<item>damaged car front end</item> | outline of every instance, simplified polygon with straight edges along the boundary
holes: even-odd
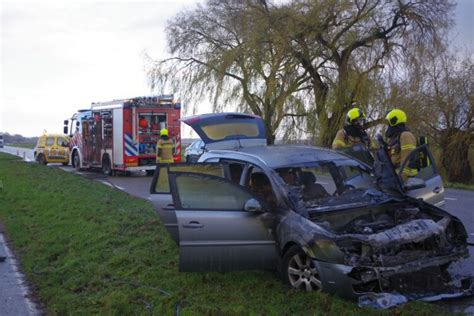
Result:
[[[311,220],[329,230],[334,235],[333,251],[339,254],[338,263],[332,263],[316,259],[316,264],[321,272],[323,290],[351,297],[358,296],[368,292],[396,292],[407,296],[411,299],[426,298],[444,293],[451,294],[457,293],[461,296],[472,295],[472,287],[471,280],[455,280],[449,275],[448,268],[452,262],[468,257],[468,252],[466,240],[467,236],[465,229],[458,219],[438,210],[430,210],[428,205],[423,208],[397,203],[378,207],[354,210],[345,216],[341,215],[312,213]],[[341,294],[342,284],[346,284],[346,290]],[[316,248],[321,243],[315,241]]]
[[[316,272],[321,290],[351,299],[359,299],[361,306],[373,306],[385,308],[411,300],[424,300],[431,301],[449,298],[469,296],[474,294],[474,278],[461,278],[451,275],[448,269],[451,264],[469,256],[466,230],[459,219],[443,210],[426,202],[382,188],[372,175],[373,182],[368,174],[360,187],[352,186],[347,190],[319,199],[305,201],[299,188],[286,186],[289,198],[297,213],[304,216],[289,216],[284,220],[279,233],[284,244],[295,231],[307,231],[300,238]],[[344,181],[339,179],[335,176],[336,187],[344,187]],[[332,167],[336,171],[346,166],[331,162]],[[296,167],[310,169],[312,164],[304,164]],[[385,297],[380,304],[380,296]]]

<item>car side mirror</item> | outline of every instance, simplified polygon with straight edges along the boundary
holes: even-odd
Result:
[[[404,186],[404,189],[408,191],[424,188],[426,187],[426,183],[423,179],[412,177],[413,178],[408,178]]]
[[[252,199],[247,200],[244,205],[244,211],[255,213],[259,213],[263,212],[263,209],[260,203],[260,202],[255,199],[252,198]]]
[[[64,134],[68,134],[68,126],[64,126],[63,131]]]

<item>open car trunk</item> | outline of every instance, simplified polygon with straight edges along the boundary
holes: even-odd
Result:
[[[214,113],[212,114],[204,114],[183,118],[181,121],[190,126],[199,136],[204,143],[207,150],[218,149],[233,149],[237,150],[244,147],[262,146],[266,146],[266,136],[264,123],[261,118],[255,115],[236,113]]]

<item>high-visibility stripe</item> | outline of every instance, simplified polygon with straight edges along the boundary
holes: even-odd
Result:
[[[339,145],[343,147],[351,147],[343,141],[339,140],[334,140],[333,145],[333,146],[335,145]]]
[[[162,149],[171,148],[175,147],[171,144],[160,144],[159,143],[158,148]]]
[[[418,174],[418,170],[416,169],[406,167],[403,171],[402,173],[407,176],[408,176],[412,177],[417,175]]]
[[[136,156],[138,155],[138,151],[137,144],[134,144],[133,139],[131,135],[127,133],[125,133],[124,136],[125,152],[126,156]]]
[[[401,146],[401,150],[415,149],[416,147],[417,146],[410,144],[405,145]]]
[[[174,161],[174,159],[162,159],[159,157],[157,157],[156,160],[157,163],[173,163]]]

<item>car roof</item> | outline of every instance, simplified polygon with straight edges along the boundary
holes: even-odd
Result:
[[[242,148],[238,151],[230,150],[212,150],[206,153],[204,158],[216,157],[245,160],[251,162],[257,163],[257,161],[263,162],[269,167],[274,169],[300,163],[320,161],[337,160],[345,160],[349,158],[333,150],[319,147],[298,145],[272,145],[268,146],[258,146]]]

